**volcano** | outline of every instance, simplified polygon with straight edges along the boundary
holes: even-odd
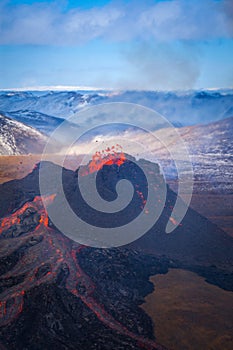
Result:
[[[205,277],[208,282],[233,291],[233,251],[232,238],[228,236],[216,226],[190,208],[181,224],[170,234],[165,233],[166,224],[170,217],[177,195],[168,188],[166,202],[161,216],[151,229],[141,238],[125,247],[106,249],[88,247],[73,241],[64,235],[49,218],[43,203],[57,210],[56,203],[61,195],[58,185],[54,182],[48,183],[46,195],[41,199],[39,184],[39,170],[43,165],[45,177],[62,169],[49,161],[37,165],[31,173],[21,180],[14,180],[0,186],[0,305],[1,343],[0,348],[12,350],[27,349],[56,349],[166,349],[163,345],[157,343],[151,320],[139,306],[143,301],[145,296],[153,290],[153,284],[149,280],[149,276],[168,272],[168,268],[185,268]],[[162,180],[158,166],[148,161],[120,158],[115,161],[111,159],[99,168],[96,178],[98,191],[105,200],[110,201],[116,197],[116,184],[121,179],[128,179],[132,182],[134,193],[131,202],[124,213],[101,214],[84,203],[77,181],[78,174],[85,176],[92,167],[85,166],[73,171],[62,168],[64,191],[65,195],[73,211],[84,220],[91,220],[98,227],[110,227],[127,223],[143,210],[147,199],[147,185],[145,177],[138,165],[143,161],[147,172],[155,175],[154,196],[157,196],[157,186]]]

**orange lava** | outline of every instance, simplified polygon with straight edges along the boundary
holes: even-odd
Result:
[[[142,202],[141,208],[142,210],[145,206],[147,202],[147,201],[144,197],[143,193],[140,191],[138,190],[136,191],[138,195]],[[144,212],[148,214],[148,210],[147,210]]]
[[[122,148],[118,143],[116,146],[108,147],[108,148],[101,151],[97,151],[92,157],[92,159],[88,165],[87,168],[81,170],[80,174],[83,176],[83,175],[87,175],[91,173],[98,172],[105,165],[110,165],[108,166],[115,164],[119,166],[120,166],[126,161],[126,157],[123,151],[122,152]]]
[[[48,227],[48,216],[44,208],[43,201],[45,202],[46,206],[52,203],[56,195],[54,194],[53,194],[42,198],[44,199],[42,200],[41,196],[36,196],[32,202],[28,202],[22,206],[22,207],[12,214],[8,216],[1,219],[0,222],[0,234],[1,236],[2,232],[8,229],[13,225],[18,224],[20,224],[20,216],[24,213],[27,208],[33,208],[38,211],[39,215],[40,213],[40,218],[39,222],[45,226]]]
[[[174,225],[178,225],[178,222],[172,217],[169,218],[169,219],[172,223]]]
[[[69,292],[82,300],[86,305],[98,318],[103,323],[108,327],[123,335],[130,337],[140,344],[140,347],[149,350],[164,350],[164,347],[152,340],[148,339],[136,334],[129,330],[106,311],[103,305],[94,298],[93,293],[95,289],[95,285],[91,279],[81,268],[77,260],[77,254],[86,247],[70,240],[65,236],[48,226],[48,216],[43,205],[42,198],[37,195],[32,202],[28,202],[13,214],[1,219],[1,231],[8,229],[11,225],[18,223],[19,217],[28,208],[34,208],[40,216],[39,224],[34,231],[26,233],[20,237],[3,239],[0,249],[0,256],[4,256],[4,251],[9,255],[13,253],[16,248],[20,246],[18,243],[23,244],[37,237],[44,237],[39,243],[28,249],[12,269],[1,276],[2,279],[8,279],[21,274],[25,274],[25,279],[20,283],[10,287],[0,293],[0,325],[4,326],[16,319],[23,310],[24,300],[25,293],[33,288],[45,283],[54,283],[62,267],[67,266],[69,273],[66,278],[65,282],[65,286]],[[37,275],[40,268],[47,264],[49,264],[49,268],[44,274],[39,277]],[[51,195],[43,198],[46,204],[51,204],[56,195]],[[86,290],[85,294],[79,292],[77,287],[79,282],[84,285]],[[12,302],[8,306],[8,300]]]

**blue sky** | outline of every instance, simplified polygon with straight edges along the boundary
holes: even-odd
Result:
[[[0,88],[19,88],[62,85],[101,87],[99,88],[162,90],[223,87],[233,87],[233,19],[233,6],[231,0],[176,0],[160,1],[152,0],[146,1],[132,0],[124,1],[84,0],[63,1],[3,0],[0,5]]]

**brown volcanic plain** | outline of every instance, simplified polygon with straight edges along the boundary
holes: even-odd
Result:
[[[145,298],[145,303],[141,306],[152,319],[154,323],[154,327],[158,342],[161,342],[170,349],[177,350],[198,350],[202,349],[209,350],[231,350],[233,347],[233,319],[232,315],[233,303],[233,293],[222,289],[208,283],[201,277],[192,272],[179,269],[172,269],[165,275],[157,275],[150,278],[150,281],[154,283],[155,288],[154,292]]]

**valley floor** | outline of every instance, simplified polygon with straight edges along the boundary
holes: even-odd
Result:
[[[152,319],[154,323],[154,329],[157,336],[157,341],[174,350],[197,350],[201,349],[210,350],[230,350],[233,346],[233,338],[232,334],[233,324],[232,312],[233,304],[233,293],[228,291],[223,290],[216,286],[208,284],[204,279],[192,272],[179,269],[171,269],[166,275],[157,275],[150,278],[155,287],[154,292],[147,296],[142,307]]]

